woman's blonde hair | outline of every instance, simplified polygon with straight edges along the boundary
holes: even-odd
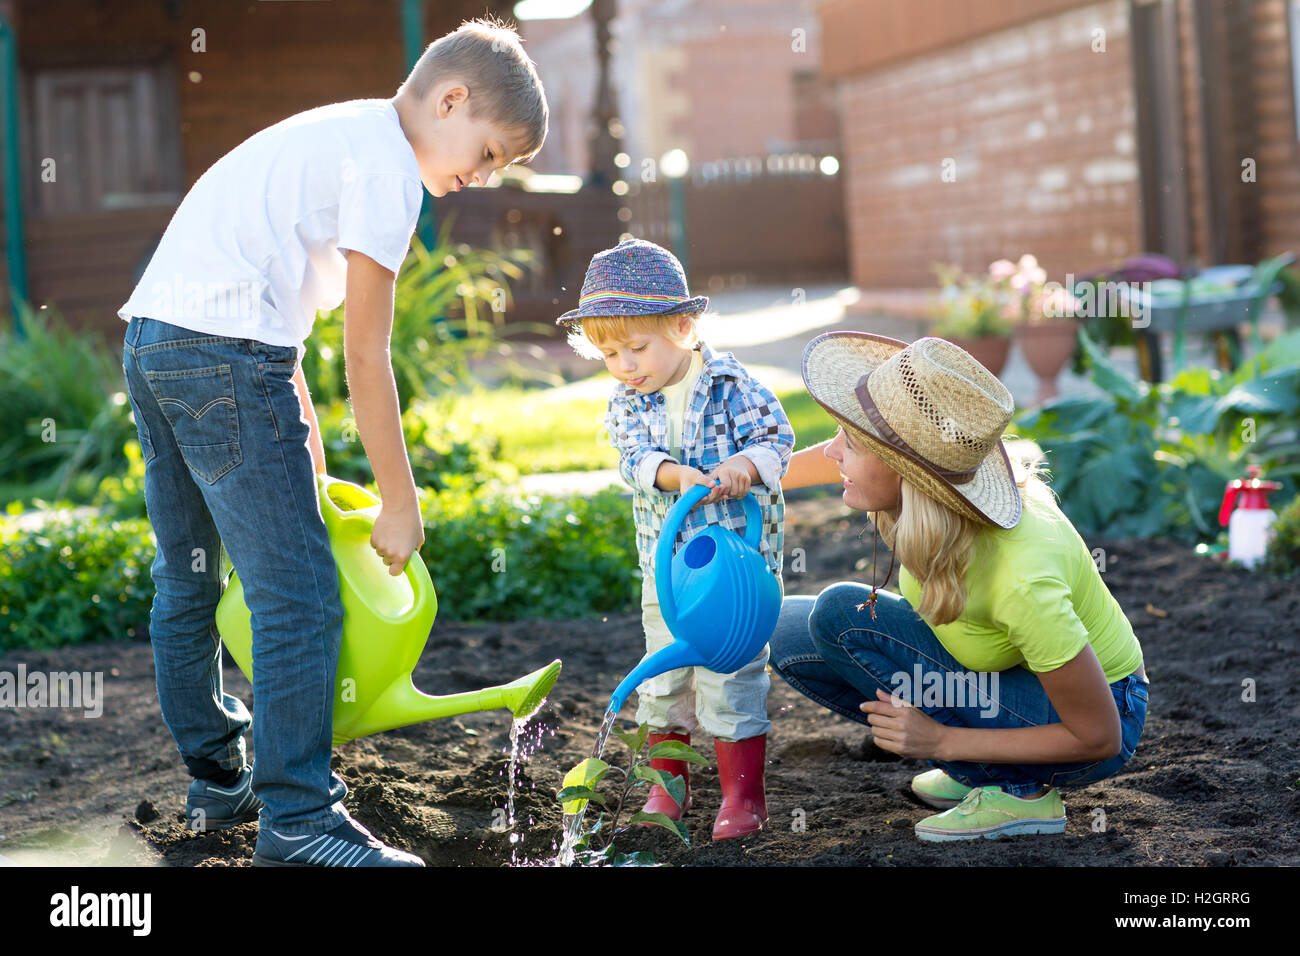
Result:
[[[904,478],[900,478],[901,509],[897,519],[884,511],[872,515],[882,538],[898,560],[922,586],[921,601],[916,610],[931,626],[947,624],[961,616],[967,602],[966,579],[978,535],[1001,533],[1003,529],[991,527],[957,512],[920,491]],[[1044,505],[1054,494],[1045,480],[1050,475],[1042,466],[1042,455],[1023,462],[1014,455],[1009,455],[1015,480],[1020,491],[1024,508],[1038,508],[1040,513],[1051,513]],[[865,440],[854,436],[858,444],[865,445]]]
[[[665,316],[659,315],[585,317],[579,328],[569,332],[568,343],[582,357],[590,359],[604,359],[603,344],[612,340],[625,341],[637,333],[663,335],[683,348],[694,349],[700,342],[698,323],[700,316],[696,314]],[[689,325],[685,335],[679,333],[677,326],[683,317],[689,319]]]

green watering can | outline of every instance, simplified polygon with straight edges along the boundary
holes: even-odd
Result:
[[[411,675],[422,653],[436,615],[437,597],[427,570],[418,553],[412,555],[401,575],[394,576],[368,542],[382,503],[363,487],[323,475],[319,476],[319,501],[338,571],[344,619],[333,712],[333,744],[427,720],[486,710],[507,709],[519,720],[536,711],[557,680],[562,666],[558,660],[509,684],[445,696],[426,695],[414,687]],[[251,682],[253,677],[251,617],[237,573],[233,571],[216,611],[216,625],[228,652]]]

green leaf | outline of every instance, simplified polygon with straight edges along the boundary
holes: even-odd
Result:
[[[564,812],[570,814],[580,813],[585,807],[587,800],[604,801],[592,795],[596,786],[610,770],[610,765],[604,761],[593,757],[584,760],[574,767],[565,775],[560,793],[564,794],[568,791],[576,789],[588,791],[569,797],[558,797],[564,805]]]
[[[660,742],[651,748],[648,754],[649,759],[659,759],[685,761],[704,766],[708,766],[708,761],[684,742],[670,740]]]
[[[656,861],[652,853],[643,850],[628,854],[616,854],[609,860],[609,865],[615,867],[658,867],[663,865]]]
[[[686,792],[686,782],[681,776],[668,774],[667,772],[647,766],[638,766],[633,769],[633,776],[637,779],[647,781],[663,788],[680,808],[683,804]]]
[[[1300,406],[1300,365],[1277,370],[1250,381],[1235,385],[1220,401],[1220,410],[1225,412],[1230,410],[1246,414],[1290,414]]]
[[[1143,395],[1140,385],[1121,372],[1081,327],[1079,335],[1080,343],[1091,363],[1091,376],[1094,383],[1109,394],[1122,401],[1137,402]]]
[[[674,821],[666,815],[661,813],[647,813],[643,811],[635,814],[629,821],[629,826],[641,823],[647,823],[665,828],[677,834],[684,844],[689,845],[689,837],[683,822],[679,821]]]
[[[1176,420],[1179,430],[1189,435],[1209,434],[1215,431],[1221,412],[1221,400],[1213,396],[1193,395],[1178,395],[1171,400],[1167,410],[1169,417]]]
[[[569,786],[561,789],[557,794],[557,800],[563,803],[568,803],[576,801],[593,801],[607,806],[607,799],[597,791],[587,787],[575,786]],[[566,813],[578,812],[565,809]]]
[[[615,731],[616,736],[635,754],[639,753],[643,747],[648,737],[649,729],[648,724],[641,724],[635,732]]]

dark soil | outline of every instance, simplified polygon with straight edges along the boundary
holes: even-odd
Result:
[[[916,840],[912,825],[931,812],[908,797],[908,781],[926,765],[875,749],[866,728],[828,713],[773,676],[767,786],[770,826],[749,839],[711,844],[710,830],[720,799],[715,767],[699,768],[692,780],[691,847],[661,829],[629,833],[618,843],[624,851],[649,850],[659,861],[682,865],[847,864],[910,865],[1300,865],[1300,757],[1297,753],[1300,583],[1224,566],[1166,541],[1095,541],[1106,557],[1105,580],[1135,626],[1152,683],[1146,733],[1126,771],[1106,781],[1065,792],[1069,825],[1065,835],[932,846]],[[519,766],[514,836],[500,827],[510,750],[508,713],[498,712],[427,723],[337,747],[334,763],[350,788],[346,805],[376,835],[437,865],[495,865],[552,860],[560,834],[560,811],[553,798],[564,772],[589,753],[609,692],[643,652],[638,614],[596,620],[437,625],[415,678],[427,693],[446,693],[507,681],[560,656],[565,670],[550,700],[523,732],[523,749],[536,751]],[[15,654],[0,662],[0,669],[104,671],[104,713],[94,720],[72,710],[0,710],[0,855],[20,863],[248,866],[256,839],[256,824],[198,836],[182,825],[188,777],[159,713],[149,644],[120,642],[45,654]],[[786,574],[788,592],[813,594],[838,579],[868,580],[871,541],[835,498],[791,503],[786,548],[804,548],[808,569]],[[251,703],[251,689],[236,667],[226,667],[227,689]],[[712,742],[701,733],[694,744],[712,760]],[[608,752],[621,760],[625,749],[614,741]],[[1254,682],[1254,701],[1245,700],[1247,680]]]

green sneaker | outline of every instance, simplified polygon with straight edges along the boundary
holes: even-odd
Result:
[[[976,839],[982,837],[990,839],[1013,835],[1064,833],[1066,826],[1066,815],[1058,790],[1054,788],[1040,797],[1023,799],[1005,793],[995,786],[974,788],[961,803],[945,812],[928,817],[916,824],[915,831],[920,840],[935,842]]]
[[[970,792],[971,788],[958,782],[941,769],[936,768],[912,778],[911,787],[913,794],[922,802],[929,806],[942,810],[957,806]]]

